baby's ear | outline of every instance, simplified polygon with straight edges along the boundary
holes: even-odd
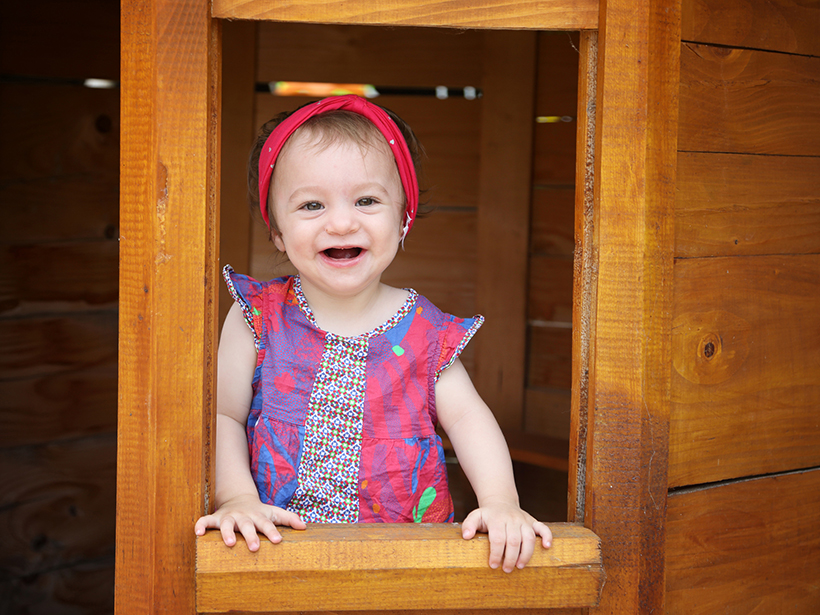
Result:
[[[275,230],[271,229],[270,236],[271,240],[279,251],[286,254],[286,248],[283,240],[282,235]]]

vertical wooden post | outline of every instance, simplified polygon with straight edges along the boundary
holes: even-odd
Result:
[[[476,288],[478,310],[486,317],[487,323],[476,338],[476,385],[479,392],[492,409],[503,428],[517,430],[522,429],[526,354],[526,300],[531,190],[536,58],[536,33],[485,32],[484,70],[482,110],[480,180],[478,222],[478,262]]]
[[[204,510],[210,477],[206,475],[212,416],[215,321],[215,269],[218,234],[215,222],[218,218],[219,27],[210,17],[209,0],[123,0],[122,9],[120,314],[117,533],[115,610],[122,615],[165,612],[194,613],[194,521]]]
[[[680,0],[602,0],[599,21],[595,139],[593,225],[597,263],[596,290],[589,323],[590,347],[584,523],[601,537],[607,580],[599,611],[603,613],[662,613],[664,602],[664,570],[670,371],[672,272],[680,34]]]

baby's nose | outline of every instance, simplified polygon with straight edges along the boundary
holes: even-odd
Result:
[[[336,235],[348,234],[358,229],[358,225],[355,208],[342,205],[331,207],[326,218],[326,231],[331,234],[338,234]]]

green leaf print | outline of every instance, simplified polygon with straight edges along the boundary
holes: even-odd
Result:
[[[436,498],[436,491],[434,487],[427,487],[422,494],[417,507],[414,507],[413,512],[414,522],[419,523],[422,521],[423,515]]]

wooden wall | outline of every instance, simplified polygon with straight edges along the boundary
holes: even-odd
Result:
[[[725,612],[814,613],[820,611],[818,515],[820,484],[820,318],[820,139],[820,7],[817,3],[709,0],[685,0],[683,8],[673,323],[672,410],[670,422],[667,548],[667,612],[678,614]]]
[[[113,608],[117,377],[117,318],[119,91],[82,88],[84,78],[119,79],[119,4],[110,0],[82,0],[70,3],[39,0],[28,3],[5,3],[0,24],[0,195],[4,220],[0,226],[0,612],[9,613],[110,613]]]

